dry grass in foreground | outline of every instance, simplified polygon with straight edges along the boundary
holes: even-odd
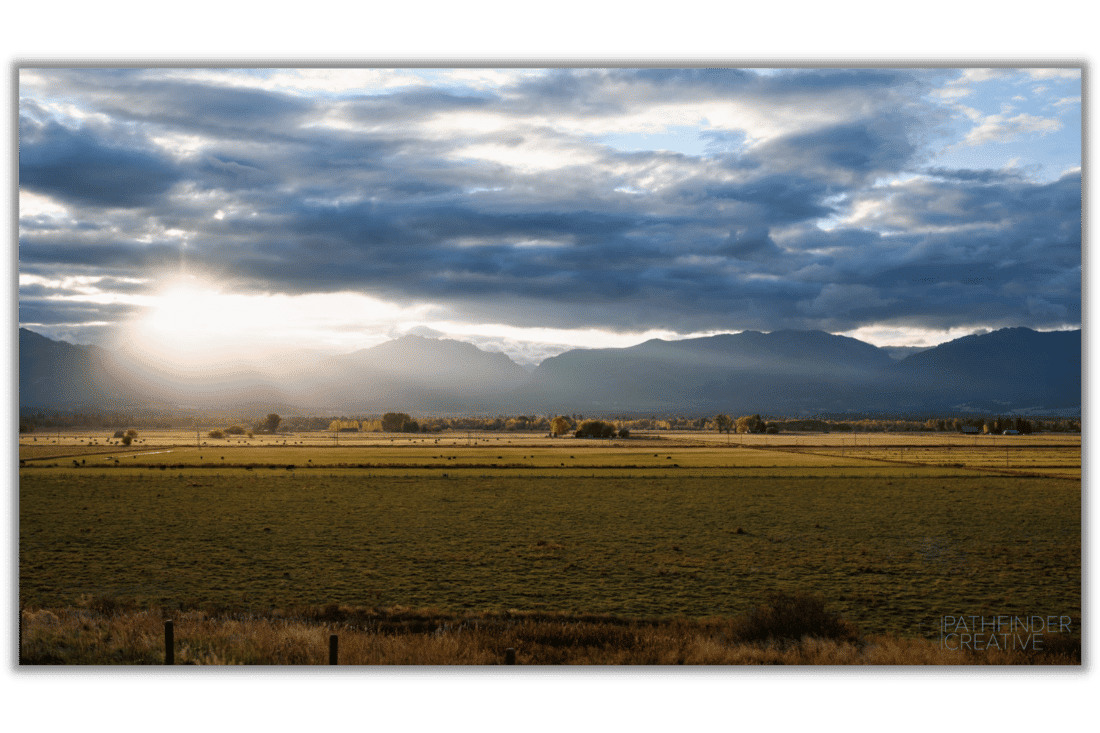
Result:
[[[1080,640],[1049,634],[1041,651],[950,651],[930,641],[887,637],[864,638],[852,624],[827,611],[821,598],[804,594],[774,594],[743,618],[725,619],[640,621],[609,616],[522,613],[447,615],[429,610],[352,608],[333,605],[262,615],[201,610],[166,612],[160,609],[131,609],[111,599],[91,599],[81,608],[24,610],[21,619],[21,665],[157,665],[165,663],[164,620],[173,620],[176,665],[328,665],[330,634],[338,635],[340,665],[494,665],[504,663],[506,650],[514,648],[517,665],[1080,665]]]

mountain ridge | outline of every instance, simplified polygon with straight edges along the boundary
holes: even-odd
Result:
[[[244,371],[207,383],[131,368],[109,350],[54,340],[20,327],[20,407],[117,407],[148,403],[167,409],[174,403],[224,407],[278,405],[283,409],[332,414],[373,414],[390,411],[426,414],[679,414],[754,413],[797,415],[875,411],[893,414],[983,409],[994,412],[1028,409],[1080,409],[1081,330],[1041,332],[1019,327],[959,338],[895,361],[886,350],[853,338],[816,331],[743,332],[678,340],[653,339],[625,348],[573,349],[546,359],[530,372],[501,352],[489,352],[467,342],[408,335],[349,353],[317,358],[306,368],[295,368],[293,378]]]

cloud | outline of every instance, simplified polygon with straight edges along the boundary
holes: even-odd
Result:
[[[1006,142],[1022,135],[1035,134],[1044,135],[1060,130],[1064,124],[1056,118],[1045,118],[1025,113],[1011,117],[1004,115],[992,115],[981,118],[980,124],[971,129],[964,138],[963,145],[978,145],[990,142]]]
[[[866,180],[870,177],[905,169],[917,150],[909,138],[915,124],[907,123],[901,116],[887,114],[875,119],[862,120],[840,125],[831,125],[806,133],[786,136],[772,140],[756,149],[747,157],[749,163],[776,169],[799,171],[802,175],[813,174],[815,178],[845,185],[852,185]]]
[[[1072,96],[1070,97],[1065,97],[1061,98],[1054,102],[1055,106],[1081,105],[1081,96]]]
[[[673,333],[800,328],[847,330],[890,321],[946,329],[966,323],[1018,325],[1071,321],[1080,315],[1080,169],[1046,184],[1031,178],[1035,162],[1027,149],[1011,151],[1022,163],[1011,168],[936,161],[939,148],[1065,135],[1069,122],[1023,113],[984,114],[981,94],[973,94],[972,123],[957,131],[949,117],[960,89],[1012,87],[1020,72],[1004,70],[812,69],[757,71],[732,69],[375,70],[333,75],[291,70],[43,69],[20,73],[20,271],[53,281],[82,272],[104,277],[102,291],[153,298],[157,285],[182,272],[200,273],[239,294],[359,294],[400,306],[427,304],[474,334],[496,339],[478,324],[638,333],[656,329]],[[63,293],[36,280],[21,292],[21,307],[38,322],[113,321],[126,309],[56,300]],[[695,136],[691,154],[666,150],[620,150],[606,143],[613,135]],[[508,347],[533,355],[557,348],[515,338]],[[410,330],[404,314],[371,339]]]
[[[930,168],[923,171],[926,175],[948,179],[978,183],[991,183],[1009,181],[1018,181],[1022,179],[1022,175],[1019,171],[1009,170],[987,170],[934,168]]]
[[[1071,68],[1037,68],[1023,70],[1033,79],[1081,79],[1081,69]]]
[[[833,213],[832,209],[823,202],[830,192],[828,183],[820,179],[797,175],[775,174],[738,184],[711,187],[706,192],[709,197],[728,200],[745,205],[738,209],[757,221],[781,224],[802,221],[813,218],[825,217]]]
[[[1041,297],[1029,296],[1025,300],[1029,314],[1030,313],[1043,319],[1052,318],[1058,321],[1064,321],[1069,315],[1067,308],[1062,305],[1054,304]]]
[[[783,256],[783,252],[770,237],[768,229],[761,226],[749,229],[744,229],[730,233],[728,243],[719,251],[738,260],[769,262]]]
[[[825,286],[815,298],[809,301],[799,301],[800,308],[811,315],[823,315],[836,319],[845,317],[857,310],[876,309],[898,302],[896,298],[883,298],[876,289],[866,285],[844,284],[831,284]]]
[[[154,152],[135,147],[107,144],[90,129],[71,130],[57,123],[38,125],[23,117],[20,127],[19,181],[22,188],[78,204],[109,208],[132,208],[146,205],[154,201],[182,179],[184,175],[171,161]]]
[[[199,166],[199,174],[207,183],[210,187],[223,188],[253,188],[274,182],[278,179],[274,174],[264,168],[264,164],[260,161],[244,160],[234,160],[227,157],[219,157],[215,155],[206,155]]]
[[[128,70],[88,69],[61,76],[72,86],[85,90],[91,85],[95,85],[98,109],[112,118],[159,126],[173,126],[233,138],[256,140],[257,135],[278,139],[307,119],[307,115],[317,108],[315,104],[292,95],[256,89],[170,80],[146,79],[140,72],[135,74],[121,73]]]

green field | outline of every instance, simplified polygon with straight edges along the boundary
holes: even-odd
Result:
[[[708,617],[741,614],[772,589],[817,592],[866,632],[933,638],[941,615],[1071,615],[1079,626],[1081,599],[1081,499],[1079,438],[1034,438],[988,447],[960,438],[919,443],[832,443],[833,436],[774,436],[743,447],[703,436],[608,443],[532,436],[452,435],[439,443],[380,438],[362,446],[309,443],[197,446],[151,442],[120,453],[79,452],[80,438],[21,446],[19,511],[21,604],[34,607],[64,606],[91,597],[113,597],[166,606],[255,609],[329,603],[437,608],[444,611],[493,610],[565,611],[643,617]]]

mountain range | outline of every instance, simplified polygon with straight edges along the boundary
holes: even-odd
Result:
[[[21,409],[213,409],[262,414],[272,411],[294,414],[366,415],[394,411],[431,415],[489,414],[692,415],[757,413],[794,416],[849,412],[888,414],[1050,413],[1081,411],[1081,331],[1040,332],[1016,327],[962,338],[895,360],[886,350],[855,339],[816,331],[745,332],[674,341],[652,340],[627,348],[575,349],[547,359],[530,372],[500,353],[482,351],[469,343],[410,335],[349,354],[325,357],[296,354],[263,368],[242,366],[213,373],[178,373],[138,356],[140,344],[123,353],[55,341],[23,328],[19,332],[19,396]]]

